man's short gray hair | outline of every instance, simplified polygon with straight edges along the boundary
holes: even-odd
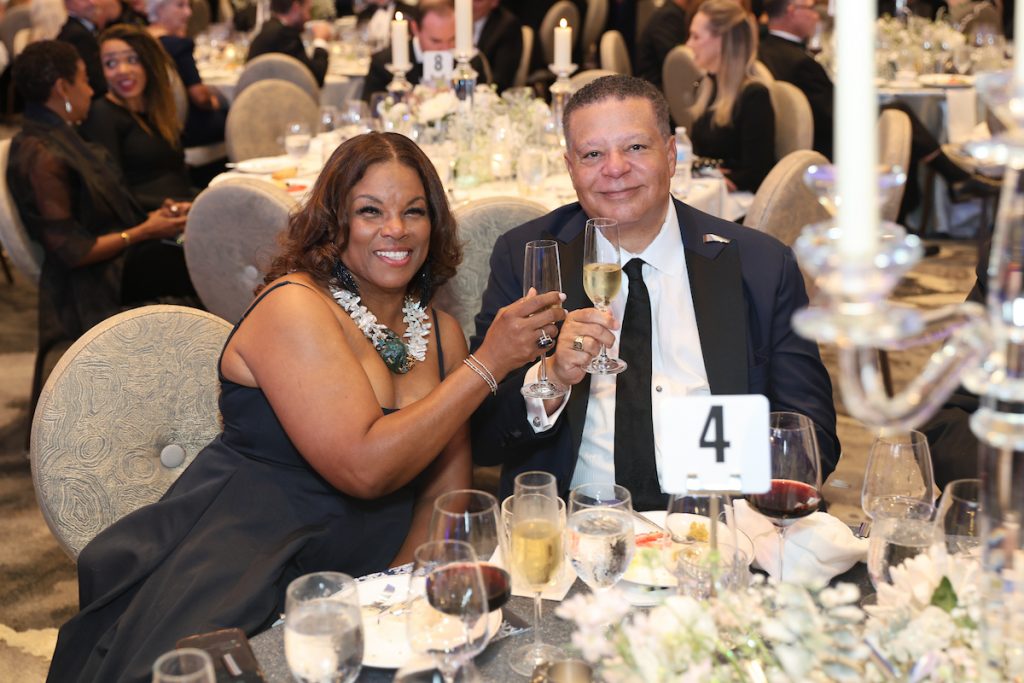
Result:
[[[148,20],[151,22],[157,22],[157,14],[160,8],[170,0],[146,0]]]
[[[636,77],[624,75],[609,75],[597,79],[585,85],[570,97],[563,112],[563,127],[566,140],[570,137],[569,121],[573,112],[587,106],[611,99],[621,101],[634,98],[646,100],[650,102],[659,130],[666,138],[672,135],[668,103],[661,91],[648,81]]]

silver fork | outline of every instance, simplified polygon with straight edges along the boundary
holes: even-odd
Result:
[[[378,614],[382,613],[390,609],[393,605],[391,599],[396,590],[395,585],[388,583],[377,598],[363,607],[376,609]]]

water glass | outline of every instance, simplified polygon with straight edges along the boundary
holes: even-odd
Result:
[[[877,510],[899,504],[901,500],[914,499],[930,505],[934,503],[934,482],[930,452],[926,436],[917,430],[905,434],[878,437],[872,445],[866,467],[861,497],[862,508],[868,516],[874,518]]]
[[[340,126],[340,115],[337,108],[331,105],[325,105],[320,107],[320,132],[325,133],[329,133],[334,131]]]
[[[518,191],[521,196],[526,197],[535,196],[541,189],[543,182],[547,175],[547,151],[538,147],[528,146],[519,151],[516,166],[516,175]]]
[[[360,672],[364,645],[362,622],[357,586],[353,578],[343,573],[331,572],[318,572],[299,577],[291,582],[286,591],[286,610],[284,640],[285,656],[292,674],[299,683],[318,683],[329,680],[335,683],[349,683],[357,678]]]
[[[867,566],[870,579],[876,590],[883,584],[893,584],[892,571],[907,561],[921,554],[945,549],[942,534],[934,522],[935,510],[934,505],[913,499],[906,499],[886,512],[878,510],[873,522],[869,544]]]
[[[215,683],[215,676],[212,658],[206,651],[195,648],[183,648],[169,651],[160,656],[153,665],[153,683]]]
[[[297,163],[301,162],[309,151],[312,138],[310,126],[306,123],[301,121],[294,121],[287,124],[284,139],[286,153]]]
[[[730,498],[719,494],[697,495],[672,494],[669,499],[665,521],[665,528],[669,535],[662,546],[662,557],[665,568],[678,580],[678,594],[701,600],[710,598],[718,592],[740,584],[740,578],[747,575],[748,558],[739,548]]]
[[[940,527],[945,536],[947,552],[952,556],[959,555],[976,556],[981,546],[981,479],[960,479],[949,482],[943,491],[938,507],[936,522]]]
[[[611,589],[622,577],[630,564],[635,550],[634,527],[630,492],[625,487],[610,483],[590,483],[576,487],[570,494],[568,506],[567,540],[569,557],[578,577],[594,591]]]

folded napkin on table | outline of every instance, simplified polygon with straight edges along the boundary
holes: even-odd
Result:
[[[865,560],[868,546],[867,539],[857,538],[844,522],[824,512],[817,512],[795,522],[786,529],[784,567],[785,579],[790,582],[805,584],[823,585],[836,576],[850,569],[856,562]],[[779,563],[779,544],[778,533],[770,519],[750,508],[745,500],[737,500],[734,504],[737,525],[753,542],[757,564],[774,578],[778,579]]]
[[[565,557],[557,578],[553,585],[546,587],[541,595],[542,599],[561,602],[566,596],[576,579],[576,574],[568,558]],[[533,598],[535,594],[529,588],[519,585],[513,579],[512,594],[516,596]],[[507,566],[503,563],[500,546],[489,561],[500,566]]]

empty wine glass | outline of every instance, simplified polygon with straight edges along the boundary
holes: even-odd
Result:
[[[560,267],[557,241],[549,240],[528,241],[525,248],[523,288],[524,295],[533,289],[538,295],[553,291],[561,291]],[[537,344],[540,351],[540,368],[538,380],[523,386],[521,392],[526,397],[542,399],[551,399],[564,396],[567,392],[566,387],[548,380],[546,359],[547,353],[554,345],[554,339],[541,328]]]
[[[677,580],[679,594],[705,600],[721,590],[737,584],[739,575],[747,572],[747,556],[738,550],[737,536],[730,497],[717,494],[698,495],[688,494],[674,494],[669,497],[664,525],[668,535],[662,546],[662,559],[666,568]]]
[[[417,548],[409,586],[410,601],[406,624],[408,640],[413,651],[431,656],[446,683],[452,683],[465,662],[471,659],[485,647],[488,634],[487,620],[488,604],[476,554],[468,543],[452,540],[428,541]]]
[[[286,608],[284,642],[285,657],[292,675],[302,683],[318,683],[325,681],[348,683],[359,677],[363,655],[363,635],[361,611],[356,583],[352,577],[339,572],[318,572],[299,577],[291,582],[286,591]]]
[[[623,486],[610,483],[591,483],[578,486],[569,494],[567,532],[568,554],[577,576],[594,591],[610,589],[622,578],[629,565],[635,550],[634,529],[630,492]]]
[[[893,584],[892,571],[907,561],[923,553],[935,553],[934,558],[944,554],[945,546],[942,533],[934,521],[935,509],[931,504],[913,499],[905,499],[900,504],[876,512],[869,541],[867,564],[869,577],[876,590],[883,584]]]
[[[940,498],[936,520],[945,536],[947,552],[951,555],[976,555],[981,544],[981,479],[959,479],[947,483]]]
[[[510,667],[520,675],[530,676],[539,664],[558,660],[565,656],[561,649],[544,643],[541,635],[542,593],[545,588],[556,583],[560,575],[563,557],[562,545],[564,521],[557,499],[533,493],[514,495],[513,502],[510,541],[510,566],[515,584],[522,587],[528,587],[534,594],[534,643],[520,647],[510,657]]]
[[[864,512],[873,519],[879,510],[901,504],[908,500],[918,500],[930,505],[934,504],[934,483],[930,453],[926,436],[917,430],[908,433],[890,436],[880,436],[873,442],[866,467],[861,496],[861,502]]]
[[[806,416],[789,412],[772,412],[770,416],[769,436],[772,477],[769,492],[747,496],[749,506],[770,518],[779,535],[778,581],[784,581],[785,527],[817,510],[820,502],[820,454],[813,424]]]
[[[584,289],[597,308],[602,311],[609,311],[612,302],[618,294],[621,287],[622,273],[620,257],[618,223],[615,219],[601,218],[587,219],[585,229],[583,279]],[[627,365],[624,361],[608,357],[603,344],[600,352],[591,362],[586,369],[590,374],[615,375],[626,369]]]
[[[335,131],[340,125],[340,116],[337,108],[331,105],[324,105],[320,107],[320,116],[319,120],[320,128],[320,132],[325,133],[329,133]]]
[[[514,482],[513,495],[520,495],[531,493],[548,496],[554,498],[558,496],[557,489],[557,481],[555,476],[549,472],[539,471],[527,471],[519,474],[515,477]]]
[[[206,651],[195,648],[182,648],[169,651],[158,657],[153,666],[152,683],[215,683],[215,676],[212,658]]]
[[[307,123],[300,121],[294,121],[287,124],[284,137],[285,151],[296,163],[300,163],[309,151],[312,138],[310,127]]]
[[[503,565],[504,559],[498,551],[501,545],[500,512],[497,499],[489,493],[475,490],[457,490],[443,494],[435,500],[429,535],[429,540],[459,540],[470,544],[479,559],[481,575],[486,589],[489,609],[493,612],[506,603],[511,594],[511,577]]]

